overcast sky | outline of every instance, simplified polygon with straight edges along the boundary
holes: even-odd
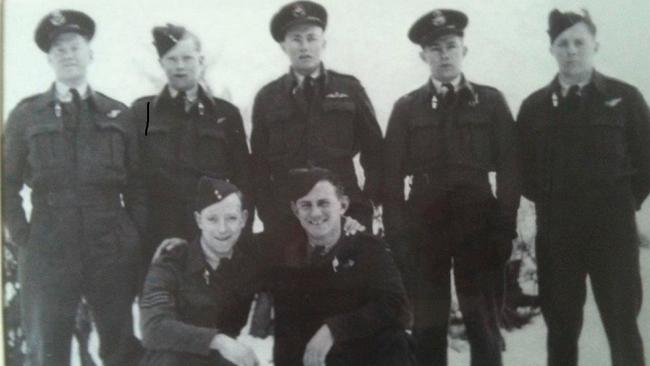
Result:
[[[465,39],[469,50],[465,65],[466,76],[471,80],[495,86],[504,92],[514,114],[527,94],[551,81],[556,69],[555,62],[548,52],[547,15],[552,8],[569,9],[588,7],[597,26],[601,46],[597,61],[598,68],[603,72],[634,84],[649,98],[650,90],[650,0],[545,1],[541,0],[447,0],[443,1],[399,0],[323,0],[330,16],[326,34],[328,45],[324,59],[327,67],[357,76],[365,87],[376,109],[383,130],[394,101],[402,95],[422,85],[428,77],[428,70],[418,57],[418,47],[410,43],[406,36],[408,29],[419,16],[437,7],[455,8],[466,12],[470,19]],[[276,10],[288,1],[282,0],[123,0],[101,1],[75,0],[8,0],[3,3],[5,10],[4,57],[4,118],[23,97],[46,90],[54,78],[45,56],[33,41],[36,24],[49,11],[59,8],[74,8],[88,13],[98,24],[93,46],[95,58],[90,71],[90,82],[94,88],[128,104],[141,95],[157,93],[165,81],[152,42],[151,27],[169,22],[184,25],[202,38],[208,66],[206,80],[217,95],[224,96],[240,108],[250,132],[250,111],[253,98],[261,86],[288,70],[288,61],[269,33],[269,21]],[[645,216],[650,220],[646,202]]]

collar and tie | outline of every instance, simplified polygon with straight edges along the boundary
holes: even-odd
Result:
[[[310,105],[313,100],[315,93],[315,85],[316,81],[312,76],[308,75],[303,80],[302,84],[302,88],[303,96],[306,102]]]
[[[567,94],[563,97],[563,103],[566,108],[570,110],[575,110],[579,109],[581,101],[582,93],[581,87],[577,85],[573,85],[568,88]]]
[[[447,82],[442,84],[441,89],[440,91],[442,95],[443,105],[446,107],[450,107],[455,103],[456,97],[456,92],[454,87],[453,84]]]

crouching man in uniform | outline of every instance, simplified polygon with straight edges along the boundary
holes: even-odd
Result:
[[[420,57],[430,68],[431,77],[423,86],[404,96],[396,102],[388,124],[385,145],[385,179],[384,217],[387,235],[406,278],[406,284],[411,294],[414,308],[414,335],[416,339],[419,365],[447,365],[447,333],[450,304],[450,270],[453,264],[459,303],[463,316],[471,349],[471,365],[502,365],[491,276],[505,269],[503,265],[510,255],[516,226],[516,213],[519,202],[515,126],[505,99],[497,89],[469,82],[461,72],[462,62],[467,52],[462,33],[468,22],[466,15],[456,10],[434,10],[421,17],[410,29],[409,39],[421,47]],[[405,201],[403,180],[407,175],[413,177],[410,194]],[[496,172],[496,200],[492,193],[488,177],[489,172]]]
[[[570,366],[578,364],[578,341],[581,330],[588,274],[610,346],[612,366],[644,366],[643,344],[637,323],[642,301],[642,286],[640,277],[638,237],[634,211],[639,209],[650,191],[650,117],[648,106],[639,91],[631,85],[604,75],[594,69],[593,58],[598,49],[596,27],[587,13],[563,12],[554,9],[549,16],[550,51],[558,63],[559,72],[550,84],[533,93],[523,102],[518,118],[518,126],[520,133],[524,196],[536,203],[538,230],[536,244],[541,306],[547,328],[548,366]]]
[[[163,250],[154,260],[145,281],[140,303],[143,343],[147,352],[140,366],[255,366],[259,363],[253,351],[235,339],[245,324],[255,290],[254,283],[257,261],[257,251],[251,248],[249,235],[241,235],[249,215],[243,207],[243,196],[237,187],[226,181],[203,177],[199,182],[196,197],[194,218],[201,234],[190,242]]]
[[[95,32],[95,23],[87,14],[73,10],[59,10],[49,14],[39,23],[35,37],[37,45],[46,54],[56,76],[55,82],[48,91],[25,99],[10,113],[5,132],[3,148],[3,214],[11,238],[19,247],[18,261],[19,281],[21,285],[21,321],[27,344],[26,365],[70,365],[70,345],[78,303],[83,296],[91,307],[100,341],[99,353],[104,365],[134,365],[139,358],[140,346],[133,334],[132,302],[136,289],[140,251],[139,234],[143,232],[146,213],[144,185],[141,178],[136,133],[129,122],[125,105],[94,90],[87,84],[87,69],[93,58],[90,42]],[[31,220],[27,221],[20,194],[24,184],[32,189],[31,201],[33,206]]]
[[[304,230],[303,237],[286,239],[297,240],[301,245],[286,246],[295,250],[291,253],[284,253],[285,262],[278,268],[274,268],[264,277],[271,280],[270,287],[275,299],[276,321],[274,364],[278,366],[347,365],[351,366],[412,365],[410,347],[405,329],[410,320],[406,295],[399,272],[386,245],[377,238],[363,233],[349,236],[343,235],[343,215],[350,204],[341,184],[330,171],[320,168],[291,170],[288,189],[292,210]]]

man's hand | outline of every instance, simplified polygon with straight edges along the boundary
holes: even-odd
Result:
[[[348,216],[344,216],[344,224],[343,229],[344,233],[346,236],[350,236],[354,235],[358,232],[364,232],[366,229],[366,227],[353,218],[352,218]]]
[[[152,258],[152,263],[156,261],[163,253],[171,250],[182,245],[186,245],[188,244],[186,240],[179,238],[168,238],[163,240],[156,250]]]
[[[238,366],[259,366],[259,361],[257,357],[250,347],[238,341],[223,334],[218,334],[211,340],[210,348],[216,350],[227,360]]]
[[[303,358],[303,366],[325,366],[326,357],[333,345],[334,341],[333,337],[329,328],[327,325],[323,325],[313,336],[306,346]]]

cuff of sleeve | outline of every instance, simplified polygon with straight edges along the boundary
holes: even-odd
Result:
[[[212,340],[216,335],[220,333],[217,329],[206,328],[205,329],[201,329],[197,332],[196,337],[192,337],[194,338],[186,340],[193,344],[189,347],[193,349],[190,352],[203,355],[208,355],[214,350],[210,347]]]

